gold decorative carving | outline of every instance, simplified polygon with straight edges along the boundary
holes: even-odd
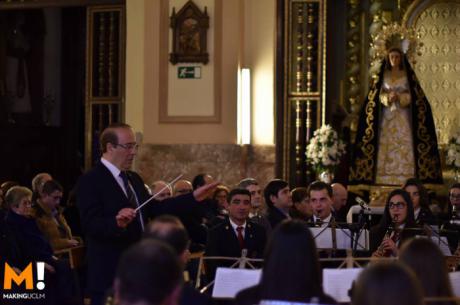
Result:
[[[347,105],[351,111],[351,121],[350,126],[352,134],[350,138],[354,141],[356,133],[361,102],[361,88],[359,80],[360,78],[361,58],[360,54],[361,50],[360,28],[361,21],[359,1],[353,0],[348,0],[347,4],[348,6],[347,27],[347,75],[344,83],[346,90],[345,89],[346,94],[345,99],[348,102]]]
[[[326,34],[325,30],[326,24],[326,0],[289,0],[285,2],[285,11],[284,46],[287,56],[282,60],[286,63],[285,67],[284,99],[280,105],[283,109],[283,133],[282,176],[294,185],[305,185],[309,175],[309,170],[306,163],[305,149],[314,130],[321,125],[322,115],[325,109],[325,74]]]
[[[405,20],[412,21],[411,25],[419,34],[420,39],[425,46],[419,49],[421,54],[414,69],[420,81],[422,87],[432,107],[439,144],[446,144],[454,131],[458,129],[460,125],[460,121],[458,114],[460,111],[460,105],[458,97],[460,96],[460,83],[458,80],[458,74],[460,67],[458,60],[460,53],[460,1],[427,1],[419,3],[419,5],[425,5],[424,10],[418,11],[414,8],[408,11],[409,16],[405,16]]]

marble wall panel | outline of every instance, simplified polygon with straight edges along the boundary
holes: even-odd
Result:
[[[165,145],[145,144],[140,147],[135,166],[136,170],[149,185],[154,181],[159,180],[163,180],[170,181],[180,174],[184,174],[184,179],[192,180],[194,176],[200,173],[208,173],[226,185],[232,187],[241,179],[247,177],[252,177],[258,179],[259,183],[263,186],[270,180],[274,178],[275,170],[275,147],[262,145],[248,146],[243,146],[228,144],[191,144]]]

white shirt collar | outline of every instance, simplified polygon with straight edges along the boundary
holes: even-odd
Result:
[[[421,209],[420,207],[419,207],[415,209],[414,212],[414,218],[417,219],[420,213]]]
[[[120,176],[119,177],[121,171],[112,163],[109,161],[103,158],[101,158],[101,162],[111,173],[118,184],[125,194],[126,195],[127,194],[123,180]]]
[[[115,178],[119,177],[120,172],[121,172],[114,164],[107,160],[102,157],[101,158],[101,163],[109,169],[109,170]]]
[[[330,213],[328,217],[327,217],[323,220],[322,220],[318,217],[315,215],[314,214],[314,219],[313,219],[316,224],[319,218],[322,222],[322,226],[327,226],[331,220],[332,218],[332,213]]]
[[[230,217],[229,216],[229,221],[232,227],[236,234],[237,232],[237,227],[241,227],[239,226],[243,227],[243,236],[244,234],[247,222],[245,221],[243,225],[238,225],[232,221]]]

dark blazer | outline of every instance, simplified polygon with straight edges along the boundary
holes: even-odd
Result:
[[[267,211],[267,217],[270,223],[272,229],[275,229],[277,225],[285,219],[287,219],[287,216],[274,206],[268,206]]]
[[[208,231],[208,238],[205,255],[210,256],[240,257],[242,255],[237,236],[230,223],[229,220],[225,220],[224,222]],[[262,258],[266,242],[266,234],[264,228],[248,220],[246,224],[245,232],[244,236],[247,253],[247,258]],[[233,261],[226,261],[220,262],[212,261],[208,261],[206,265],[207,267],[208,278],[213,280],[217,266],[229,266],[233,264]]]
[[[83,232],[86,240],[88,267],[88,291],[102,294],[112,285],[119,257],[126,248],[140,239],[142,234],[141,224],[138,217],[124,229],[118,227],[115,218],[121,209],[131,207],[125,194],[111,173],[102,163],[98,163],[92,170],[81,176],[77,184],[77,204],[81,218]],[[154,200],[141,209],[145,225],[147,220],[161,214],[179,214],[193,211],[196,201],[191,194],[166,199],[160,203]],[[140,176],[134,172],[128,172],[128,177],[134,189],[139,202],[143,202],[149,197],[148,193]]]
[[[8,211],[5,218],[8,241],[8,247],[14,247],[14,252],[10,255],[14,255],[13,260],[13,264],[21,269],[31,262],[42,261],[54,266],[53,251],[50,245],[38,227],[35,220],[32,218],[27,218],[12,211]]]

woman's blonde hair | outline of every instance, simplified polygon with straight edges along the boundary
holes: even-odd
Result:
[[[5,203],[7,208],[10,209],[13,207],[19,207],[19,205],[22,199],[26,197],[30,197],[32,196],[32,192],[29,188],[22,186],[15,186],[8,190],[8,191],[5,196]]]

